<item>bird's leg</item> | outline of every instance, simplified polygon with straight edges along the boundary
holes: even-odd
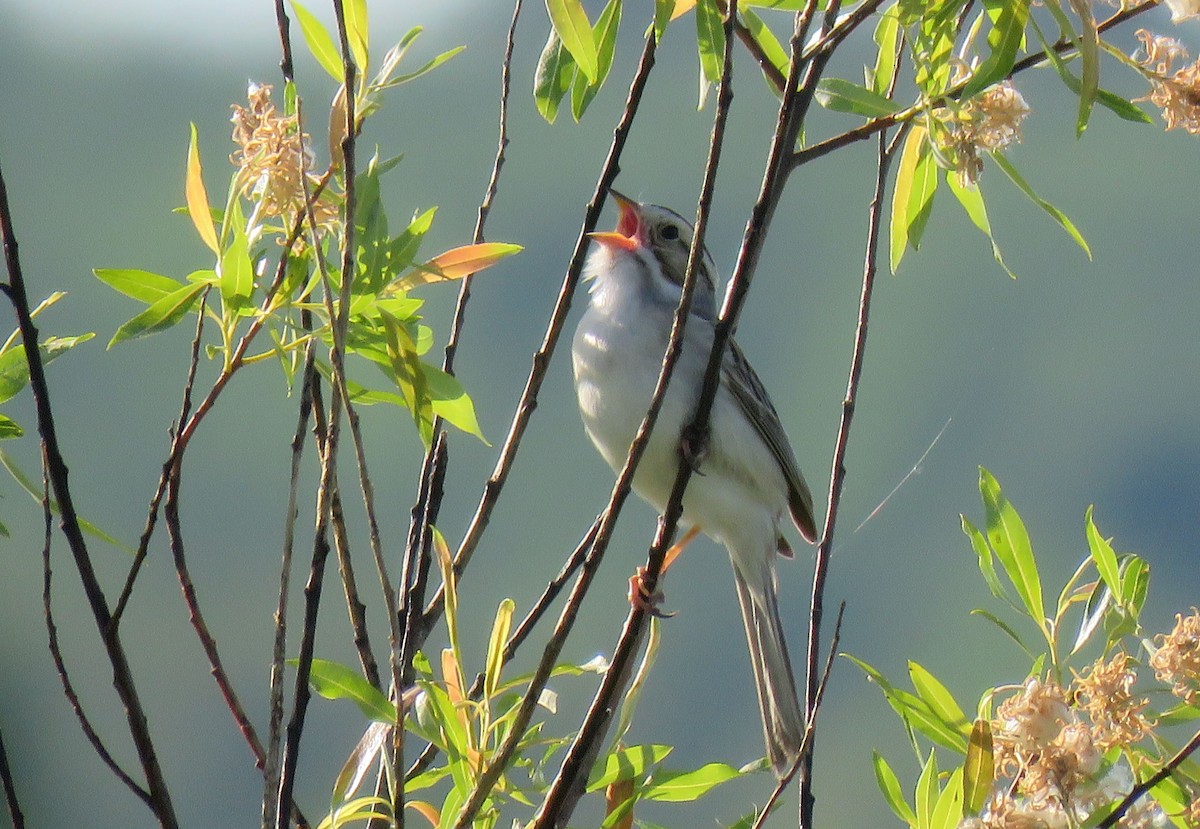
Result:
[[[645,582],[646,568],[639,566],[629,581],[629,600],[632,605],[647,613],[662,618],[669,618],[675,614],[663,612],[659,607],[664,598],[663,592],[659,588],[652,592],[647,589]],[[674,544],[665,552],[663,564],[659,578],[664,578],[668,570],[687,546],[696,538],[700,531],[699,526],[693,526]]]
[[[702,429],[696,428],[695,424],[691,424],[683,430],[680,441],[680,451],[683,457],[695,474],[702,476],[706,474],[699,469],[709,453],[709,430],[707,426]]]

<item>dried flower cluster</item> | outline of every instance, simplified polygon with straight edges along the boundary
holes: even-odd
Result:
[[[1134,785],[1133,773],[1123,759],[1106,766],[1102,760],[1106,749],[1116,745],[1128,745],[1144,737],[1150,727],[1142,712],[1148,701],[1133,694],[1136,676],[1125,653],[1118,653],[1109,661],[1099,660],[1078,676],[1069,690],[1053,682],[1033,678],[999,705],[993,727],[996,790],[983,813],[960,822],[960,829],[1067,829],[1078,825],[1096,810],[1124,796]],[[1166,814],[1149,798],[1139,799],[1117,825],[1131,829],[1145,829],[1166,825]]]
[[[309,137],[300,132],[297,115],[280,115],[271,100],[271,86],[251,83],[248,90],[248,107],[233,105],[233,140],[237,147],[229,159],[238,169],[235,178],[235,186],[239,193],[258,202],[261,217],[281,217],[293,221],[306,201],[304,176],[314,181],[311,171],[313,159],[307,148]],[[330,198],[320,198],[313,206],[318,224],[326,224],[337,219],[337,207]]]
[[[1133,56],[1142,66],[1151,84],[1150,94],[1141,100],[1149,100],[1161,109],[1167,131],[1179,127],[1194,135],[1200,133],[1200,60],[1191,63],[1189,54],[1179,41],[1173,38],[1154,34],[1143,29],[1135,33],[1143,45],[1144,53],[1140,51]]]
[[[944,123],[948,133],[944,148],[950,155],[961,182],[974,185],[982,171],[981,152],[1000,150],[1021,139],[1021,126],[1030,111],[1024,99],[1010,81],[1005,81],[989,88],[953,111],[943,111]]]
[[[1159,635],[1160,645],[1150,658],[1150,663],[1158,680],[1170,685],[1172,693],[1191,705],[1200,704],[1200,611],[1193,607],[1192,615],[1185,617],[1177,613],[1175,627],[1169,635]]]

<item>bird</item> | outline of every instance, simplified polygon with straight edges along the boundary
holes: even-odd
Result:
[[[777,776],[784,777],[798,758],[805,727],[785,640],[778,602],[775,559],[794,555],[780,527],[789,519],[809,544],[816,540],[812,497],[777,412],[764,387],[735,340],[730,340],[721,365],[719,382],[703,447],[689,447],[684,434],[693,417],[713,343],[717,314],[718,273],[710,253],[704,250],[680,354],[657,420],[633,480],[633,491],[661,513],[665,510],[683,452],[696,469],[684,494],[680,529],[703,532],[728,550],[746,635],[769,761]],[[619,472],[653,396],[680,297],[693,235],[693,224],[666,207],[641,203],[610,189],[620,212],[615,231],[591,233],[592,245],[583,272],[589,299],[572,341],[572,360],[577,400],[587,435],[608,465]]]

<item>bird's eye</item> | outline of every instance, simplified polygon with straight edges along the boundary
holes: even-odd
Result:
[[[679,239],[680,235],[679,228],[674,225],[668,224],[663,226],[660,232],[661,238],[668,241],[673,241]]]

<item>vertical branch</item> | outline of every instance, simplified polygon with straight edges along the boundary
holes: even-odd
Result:
[[[36,328],[32,319],[15,236],[5,182],[0,172],[0,228],[8,279],[0,288],[12,303],[17,319],[26,355],[43,449],[44,465],[60,509],[60,525],[72,554],[93,617],[113,673],[113,682],[126,713],[128,728],[147,782],[151,809],[163,829],[176,829],[178,822],[149,729],[145,711],[135,686],[132,670],[118,633],[110,628],[111,613],[92,564],[68,483],[69,472],[60,450]]]
[[[305,588],[304,621],[297,664],[293,713],[286,732],[276,823],[277,829],[287,829],[285,804],[291,804],[301,738],[311,694],[308,685],[315,643],[316,625],[322,590],[325,564],[329,553],[328,526],[332,516],[330,501],[333,491],[340,431],[341,386],[337,383],[333,385],[317,503],[317,523],[309,578]],[[345,195],[343,225],[341,284],[336,317],[331,319],[332,348],[331,365],[335,377],[344,375],[345,338],[349,314],[349,300],[355,265],[355,247],[354,228],[357,120],[355,92],[356,69],[350,49],[343,6],[340,0],[333,1],[343,65],[343,83],[345,98],[346,131],[341,143]]]
[[[5,799],[13,829],[24,829],[25,825],[24,817],[20,806],[2,735],[0,733],[0,783],[4,789]]]
[[[863,366],[873,290],[878,267],[878,249],[882,223],[883,203],[889,168],[896,149],[907,130],[902,128],[891,142],[887,142],[885,133],[880,134],[874,192],[868,208],[868,223],[859,311],[847,388],[833,458],[827,511],[814,568],[807,653],[806,714],[810,731],[815,728],[815,714],[819,699],[818,668],[820,660],[820,632],[823,613],[824,592],[831,556],[833,538],[846,471],[844,462]],[[813,826],[812,745],[803,758],[800,791],[800,826],[806,829]]]

